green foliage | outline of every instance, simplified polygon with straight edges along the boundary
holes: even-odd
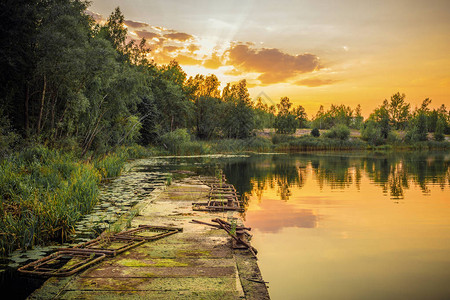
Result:
[[[310,133],[311,135],[311,136],[315,137],[319,137],[320,136],[320,132],[318,128],[313,128]]]
[[[272,138],[272,143],[275,144],[287,143],[293,140],[295,140],[295,137],[291,135],[279,134],[275,134]]]
[[[381,136],[383,139],[387,139],[388,135],[391,130],[389,112],[387,108],[388,104],[386,100],[381,107],[376,108],[374,112],[370,115],[369,120],[370,120],[376,123],[380,130]]]
[[[281,115],[280,114],[276,116],[274,124],[274,127],[277,133],[284,134],[290,134],[295,133],[298,126],[298,122],[295,116],[296,115],[291,114]]]
[[[411,105],[405,101],[405,94],[401,94],[398,92],[392,96],[388,105],[387,106],[389,113],[391,124],[394,128],[399,129],[403,129],[407,126],[410,115],[409,110]]]
[[[360,140],[356,140],[352,141],[337,139],[321,138],[317,138],[310,136],[306,135],[306,136],[297,137],[293,137],[284,142],[277,143],[275,149],[281,151],[285,150],[294,151],[308,151],[331,150],[331,151],[338,150],[349,150],[366,149],[367,145]]]
[[[427,123],[427,119],[425,113],[422,111],[418,111],[417,113],[410,123],[407,133],[405,137],[405,140],[411,142],[423,141],[427,141],[428,140],[427,133],[428,135]]]
[[[291,111],[292,104],[288,97],[282,97],[279,104],[277,104],[278,112],[277,116],[275,117],[274,126],[276,133],[283,134],[290,134],[294,133],[299,125],[298,116],[295,115],[295,111]],[[299,117],[303,118],[303,112],[299,106],[297,113],[300,115]]]
[[[334,105],[334,103],[326,113],[322,105],[314,118],[313,117],[312,126],[321,129],[329,129],[334,126],[338,124],[343,124],[347,126],[347,127],[351,126],[353,118],[353,110],[349,106],[341,105]]]
[[[4,115],[0,107],[0,114],[2,117],[0,120],[0,159],[5,156],[9,154],[10,154],[11,150],[13,150],[18,143],[20,139],[19,135],[17,134],[13,131],[9,121],[6,117],[3,117],[3,115]]]
[[[247,150],[251,150],[260,152],[267,151],[271,150],[273,145],[271,141],[267,138],[260,136],[255,136],[257,137],[252,137],[245,140],[244,139],[244,144]]]
[[[167,151],[172,154],[181,155],[191,155],[206,154],[210,152],[209,148],[206,143],[204,143],[197,141],[191,141],[191,137],[186,129],[177,129],[177,130],[165,134],[160,137],[160,142]]]
[[[369,143],[370,145],[375,146],[381,145],[385,143],[385,138],[383,138],[382,132],[380,126],[376,122],[372,120],[368,120],[361,131],[361,138]]]
[[[443,141],[445,138],[444,134],[445,126],[445,121],[443,118],[439,118],[436,124],[436,128],[434,134],[434,139],[437,141]]]
[[[0,253],[5,254],[17,248],[25,249],[51,240],[56,241],[65,241],[73,232],[76,221],[83,215],[89,212],[96,203],[99,191],[98,187],[102,179],[119,175],[125,161],[124,154],[108,154],[100,158],[94,159],[94,163],[79,161],[70,153],[64,153],[41,146],[33,147],[0,162],[0,233]]]
[[[240,153],[245,151],[246,150],[244,145],[243,140],[235,139],[219,139],[221,140],[217,140],[211,141],[211,147],[212,153]]]
[[[113,153],[104,155],[94,160],[94,165],[104,179],[108,179],[112,178],[117,177],[121,174],[122,168],[127,158],[123,152],[119,154]]]
[[[269,107],[266,103],[263,103],[262,97],[258,97],[258,98],[254,107],[255,117],[255,128],[260,129],[269,128],[273,128],[275,116],[274,111],[275,113],[275,106],[273,105]]]
[[[335,139],[339,139],[344,141],[348,139],[350,135],[350,130],[346,125],[340,124],[333,127],[327,132],[324,135],[325,137]]]
[[[222,93],[222,98],[225,103],[221,114],[222,124],[222,133],[224,137],[243,139],[251,136],[255,127],[255,115],[246,85],[246,80],[242,80],[235,84],[231,85],[229,84],[225,87]]]

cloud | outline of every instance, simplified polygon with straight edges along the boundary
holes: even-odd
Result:
[[[193,36],[189,34],[180,32],[174,32],[172,33],[164,34],[164,37],[169,38],[167,39],[175,40],[183,42],[193,38]]]
[[[200,65],[202,64],[202,60],[197,59],[193,57],[181,54],[180,54],[173,58],[180,64],[183,65]]]
[[[203,62],[203,66],[210,69],[217,69],[223,65],[221,57],[216,54],[218,53],[213,53],[210,58],[205,59]]]
[[[185,47],[175,46],[166,46],[162,49],[166,52],[173,52],[177,50],[183,49]]]
[[[142,22],[135,21],[129,20],[124,20],[124,24],[129,27],[137,28],[141,28],[150,26],[149,24]]]
[[[334,83],[338,81],[338,80],[329,79],[311,78],[307,78],[295,82],[295,84],[300,86],[317,87],[325,85],[329,85]]]
[[[200,49],[200,46],[195,44],[189,44],[191,45],[187,46],[187,48],[190,52],[194,52]]]
[[[236,76],[242,75],[243,73],[243,72],[233,67],[233,68],[224,72],[225,75]]]
[[[89,10],[86,10],[85,13],[93,18],[95,22],[99,22],[104,20],[102,15]]]
[[[231,48],[225,52],[229,59],[227,64],[232,65],[242,71],[249,72],[256,72],[261,74],[258,78],[262,84],[269,84],[283,82],[299,74],[312,72],[320,69],[321,67],[319,59],[316,55],[305,53],[307,54],[291,55],[283,52],[278,49],[267,49],[269,48],[255,49],[251,48],[251,44],[239,44],[231,47]]]
[[[156,37],[159,38],[160,36],[160,34],[144,30],[140,31],[135,31],[136,34],[141,38],[145,38],[146,40],[150,40]]]

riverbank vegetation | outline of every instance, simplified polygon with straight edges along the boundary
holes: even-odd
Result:
[[[448,149],[449,145],[444,136],[450,134],[450,116],[444,104],[438,109],[429,108],[431,100],[426,98],[420,107],[412,109],[403,94],[398,93],[386,100],[364,121],[359,104],[355,109],[344,105],[333,105],[327,110],[322,106],[316,114],[309,117],[301,105],[294,106],[288,97],[281,98],[278,104],[250,97],[245,79],[234,83],[227,83],[224,88],[214,74],[188,77],[176,61],[161,66],[148,58],[149,49],[145,39],[138,41],[129,38],[121,11],[118,7],[104,23],[98,24],[86,12],[88,2],[77,0],[2,1],[0,9],[3,13],[0,55],[0,189],[1,196],[0,215],[0,252],[6,253],[17,247],[26,248],[38,243],[53,240],[65,240],[79,217],[90,210],[96,201],[99,183],[103,180],[118,176],[126,160],[133,157],[170,154],[182,155],[224,153],[318,150],[359,150],[377,147],[391,148]],[[294,133],[300,128],[307,128],[307,134],[298,136]],[[361,133],[361,137],[350,135],[350,129]],[[274,128],[275,132],[264,134],[266,128]]]
[[[5,254],[17,248],[26,249],[34,245],[52,241],[61,242],[66,241],[73,232],[76,221],[84,214],[89,213],[97,201],[100,183],[120,175],[122,169],[127,159],[148,155],[147,150],[139,147],[121,148],[114,153],[99,156],[91,160],[80,160],[74,153],[52,149],[39,145],[15,154],[0,162],[0,193],[1,197],[0,214],[0,254]]]

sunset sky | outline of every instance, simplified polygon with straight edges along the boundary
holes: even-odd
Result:
[[[270,104],[278,102],[281,96],[288,96],[293,103],[304,105],[309,116],[316,113],[321,104],[328,108],[331,103],[355,106],[360,103],[365,117],[386,98],[399,91],[406,94],[406,100],[412,103],[413,108],[429,96],[433,101],[431,107],[450,106],[450,0],[420,1],[416,0],[362,1],[351,0],[337,1],[247,1],[201,1],[93,0],[89,10],[98,20],[106,18],[118,5],[124,14],[130,37],[138,39],[144,37],[148,40],[155,62],[162,64],[176,58],[189,76],[197,74],[216,74],[223,85],[246,78],[251,96],[255,98],[260,95]]]

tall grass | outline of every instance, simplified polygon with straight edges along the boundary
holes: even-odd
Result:
[[[275,135],[272,139],[275,145],[275,150],[280,151],[321,151],[326,150],[330,151],[343,150],[360,150],[367,149],[367,143],[359,139],[348,140],[344,140],[332,138],[321,137],[303,136],[299,137],[285,136]]]
[[[0,254],[5,255],[17,248],[26,249],[38,244],[54,241],[65,241],[74,230],[74,225],[81,216],[89,212],[97,202],[99,190],[99,184],[103,179],[119,176],[124,164],[128,157],[128,150],[124,149],[115,153],[104,155],[95,159],[91,162],[81,161],[72,154],[49,149],[43,146],[37,146],[24,151],[0,162]]]

